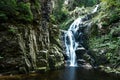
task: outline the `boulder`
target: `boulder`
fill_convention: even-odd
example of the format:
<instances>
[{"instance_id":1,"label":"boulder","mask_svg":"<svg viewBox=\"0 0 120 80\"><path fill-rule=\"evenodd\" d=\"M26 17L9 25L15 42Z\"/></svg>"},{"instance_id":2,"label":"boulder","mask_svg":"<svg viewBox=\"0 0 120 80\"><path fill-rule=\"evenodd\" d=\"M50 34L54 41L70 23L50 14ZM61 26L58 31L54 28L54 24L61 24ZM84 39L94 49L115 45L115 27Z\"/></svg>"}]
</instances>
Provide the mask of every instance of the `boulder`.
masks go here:
<instances>
[{"instance_id":1,"label":"boulder","mask_svg":"<svg viewBox=\"0 0 120 80\"><path fill-rule=\"evenodd\" d=\"M75 52L77 53L81 53L82 54L86 53L86 49L83 47L78 47Z\"/></svg>"},{"instance_id":2,"label":"boulder","mask_svg":"<svg viewBox=\"0 0 120 80\"><path fill-rule=\"evenodd\" d=\"M37 55L38 56L42 59L47 59L48 55L48 50L42 50L38 52Z\"/></svg>"},{"instance_id":3,"label":"boulder","mask_svg":"<svg viewBox=\"0 0 120 80\"><path fill-rule=\"evenodd\" d=\"M89 63L85 63L87 64L80 66L83 67L84 69L91 70L93 68Z\"/></svg>"},{"instance_id":4,"label":"boulder","mask_svg":"<svg viewBox=\"0 0 120 80\"><path fill-rule=\"evenodd\" d=\"M78 65L83 65L87 62L83 59L78 59L77 61Z\"/></svg>"},{"instance_id":5,"label":"boulder","mask_svg":"<svg viewBox=\"0 0 120 80\"><path fill-rule=\"evenodd\" d=\"M56 59L54 55L49 55L48 59L49 63L50 70L51 69L55 69Z\"/></svg>"},{"instance_id":6,"label":"boulder","mask_svg":"<svg viewBox=\"0 0 120 80\"><path fill-rule=\"evenodd\" d=\"M45 59L38 59L37 66L42 67L47 67L48 65L48 61Z\"/></svg>"},{"instance_id":7,"label":"boulder","mask_svg":"<svg viewBox=\"0 0 120 80\"><path fill-rule=\"evenodd\" d=\"M84 47L78 47L75 52L77 57L77 59L81 59L83 55L84 53L85 55L86 51Z\"/></svg>"}]
</instances>

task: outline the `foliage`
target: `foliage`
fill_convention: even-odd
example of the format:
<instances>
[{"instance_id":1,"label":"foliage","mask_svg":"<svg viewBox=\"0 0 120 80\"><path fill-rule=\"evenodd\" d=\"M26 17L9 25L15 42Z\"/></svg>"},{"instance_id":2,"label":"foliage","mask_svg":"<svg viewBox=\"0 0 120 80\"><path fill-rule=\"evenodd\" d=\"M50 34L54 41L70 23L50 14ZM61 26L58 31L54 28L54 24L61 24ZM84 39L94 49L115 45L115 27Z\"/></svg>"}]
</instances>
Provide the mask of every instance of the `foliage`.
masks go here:
<instances>
[{"instance_id":1,"label":"foliage","mask_svg":"<svg viewBox=\"0 0 120 80\"><path fill-rule=\"evenodd\" d=\"M66 20L68 13L67 8L66 10L63 6L64 0L58 0L53 11L53 15L52 13L51 18L52 22L59 24L63 22L65 21L63 20Z\"/></svg>"},{"instance_id":2,"label":"foliage","mask_svg":"<svg viewBox=\"0 0 120 80\"><path fill-rule=\"evenodd\" d=\"M64 0L57 0L55 6L53 10L53 12L50 16L50 19L53 24L61 25L59 26L61 27L59 28L64 29L62 24L68 20L69 16L67 15L69 15L69 11L63 6Z\"/></svg>"},{"instance_id":3,"label":"foliage","mask_svg":"<svg viewBox=\"0 0 120 80\"><path fill-rule=\"evenodd\" d=\"M106 23L110 23L110 24L119 20L120 18L120 0L101 0L102 4L102 6L101 4L103 11L104 9L105 15L107 13L109 15L107 16L109 21ZM104 15L104 14L103 13L103 15Z\"/></svg>"},{"instance_id":4,"label":"foliage","mask_svg":"<svg viewBox=\"0 0 120 80\"><path fill-rule=\"evenodd\" d=\"M50 19L53 24L56 24L56 17L54 15L50 15Z\"/></svg>"},{"instance_id":5,"label":"foliage","mask_svg":"<svg viewBox=\"0 0 120 80\"><path fill-rule=\"evenodd\" d=\"M8 32L14 34L16 33L16 30L14 26L10 26L12 27L9 27Z\"/></svg>"},{"instance_id":6,"label":"foliage","mask_svg":"<svg viewBox=\"0 0 120 80\"><path fill-rule=\"evenodd\" d=\"M66 20L68 16L68 12L63 10L61 10L61 11L57 13L58 12L54 13L53 14L51 17L53 21L54 20L55 23L61 23L65 20Z\"/></svg>"},{"instance_id":7,"label":"foliage","mask_svg":"<svg viewBox=\"0 0 120 80\"><path fill-rule=\"evenodd\" d=\"M7 14L1 13L0 16L0 20L3 20L4 21L8 19L9 18L5 15Z\"/></svg>"},{"instance_id":8,"label":"foliage","mask_svg":"<svg viewBox=\"0 0 120 80\"><path fill-rule=\"evenodd\" d=\"M8 17L12 16L12 17L16 15L16 9L17 11L16 6L17 8L16 0L1 0L0 3L0 15L2 15L2 19L7 19L4 17Z\"/></svg>"},{"instance_id":9,"label":"foliage","mask_svg":"<svg viewBox=\"0 0 120 80\"><path fill-rule=\"evenodd\" d=\"M18 19L27 21L31 21L33 18L33 17L30 7L30 3L25 3L21 2L18 4L18 8L19 14Z\"/></svg>"},{"instance_id":10,"label":"foliage","mask_svg":"<svg viewBox=\"0 0 120 80\"><path fill-rule=\"evenodd\" d=\"M71 24L74 20L74 18L69 18L71 19L66 19L61 25L60 23L60 28L64 30L67 30Z\"/></svg>"},{"instance_id":11,"label":"foliage","mask_svg":"<svg viewBox=\"0 0 120 80\"><path fill-rule=\"evenodd\" d=\"M92 20L94 21L92 21L94 24L91 30L91 36L90 34L89 44L90 48L93 52L95 61L96 61L96 64L101 65L105 65L105 64L109 65L112 69L117 69L120 64L120 53L119 55L120 47L120 21L119 23L120 17L120 0L101 0L100 7L99 11ZM102 33L104 34L101 34ZM102 63L103 62L105 63Z\"/></svg>"},{"instance_id":12,"label":"foliage","mask_svg":"<svg viewBox=\"0 0 120 80\"><path fill-rule=\"evenodd\" d=\"M111 8L120 7L120 2L119 4L120 0L100 0L108 5L105 5L108 7L106 8Z\"/></svg>"},{"instance_id":13,"label":"foliage","mask_svg":"<svg viewBox=\"0 0 120 80\"><path fill-rule=\"evenodd\" d=\"M75 0L74 3L74 5L79 6L86 6L86 7L95 5L95 4L99 3L99 0Z\"/></svg>"},{"instance_id":14,"label":"foliage","mask_svg":"<svg viewBox=\"0 0 120 80\"><path fill-rule=\"evenodd\" d=\"M3 20L8 20L6 19L13 20L19 20L28 21L32 21L33 17L33 15L30 8L30 3L18 2L16 1L18 0L1 0L0 3L0 19Z\"/></svg>"},{"instance_id":15,"label":"foliage","mask_svg":"<svg viewBox=\"0 0 120 80\"><path fill-rule=\"evenodd\" d=\"M120 51L120 37L112 36L116 33L117 34L119 34L120 30L120 26L114 26L110 31L108 34L100 36L101 37L95 37L95 36L90 38L89 41L90 49L93 49L91 50L96 49L97 49L97 51L95 55L98 56L96 55L101 55L101 50L106 50L106 52L102 54L102 56L105 56L106 58L113 67L116 65L117 65L117 64L120 60L119 49Z\"/></svg>"},{"instance_id":16,"label":"foliage","mask_svg":"<svg viewBox=\"0 0 120 80\"><path fill-rule=\"evenodd\" d=\"M76 7L87 6L93 6L93 5L98 3L100 1L98 0L74 0L73 2L69 2L69 4L67 5L62 5L64 4L64 0L56 0L58 1L54 1L56 2L55 6L53 10L53 14L51 16L50 14L51 21L53 24L57 24L60 25L61 30L62 29L67 29L69 27L70 23L71 22L72 22L74 18L71 17L74 17L69 15L71 11L69 10L72 10L76 8ZM73 9L70 9L71 8Z\"/></svg>"}]
</instances>

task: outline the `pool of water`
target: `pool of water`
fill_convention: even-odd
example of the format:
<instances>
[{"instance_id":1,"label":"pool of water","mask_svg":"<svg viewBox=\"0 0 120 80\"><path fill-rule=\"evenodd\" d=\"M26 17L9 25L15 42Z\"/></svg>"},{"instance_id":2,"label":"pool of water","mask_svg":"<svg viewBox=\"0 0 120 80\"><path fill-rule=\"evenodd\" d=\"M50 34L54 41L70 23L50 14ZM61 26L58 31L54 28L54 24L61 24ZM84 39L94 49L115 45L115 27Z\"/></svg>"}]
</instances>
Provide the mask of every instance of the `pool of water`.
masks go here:
<instances>
[{"instance_id":1,"label":"pool of water","mask_svg":"<svg viewBox=\"0 0 120 80\"><path fill-rule=\"evenodd\" d=\"M67 67L67 68L59 70L51 71L45 73L35 74L18 75L4 76L0 76L0 80L120 80L120 76L116 75L113 75L107 74L103 72L101 72L97 70L88 70L78 67Z\"/></svg>"}]
</instances>

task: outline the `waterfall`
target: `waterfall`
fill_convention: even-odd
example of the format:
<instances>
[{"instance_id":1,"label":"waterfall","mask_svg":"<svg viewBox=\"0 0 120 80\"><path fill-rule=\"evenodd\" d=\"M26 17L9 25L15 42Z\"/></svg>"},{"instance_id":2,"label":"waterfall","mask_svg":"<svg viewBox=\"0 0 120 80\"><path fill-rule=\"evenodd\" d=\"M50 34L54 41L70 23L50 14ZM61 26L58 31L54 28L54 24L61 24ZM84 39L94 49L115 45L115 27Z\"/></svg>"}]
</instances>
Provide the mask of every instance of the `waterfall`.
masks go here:
<instances>
[{"instance_id":1,"label":"waterfall","mask_svg":"<svg viewBox=\"0 0 120 80\"><path fill-rule=\"evenodd\" d=\"M80 48L78 49L86 49L82 46L83 40L83 36L84 38L83 33L83 28L86 26L82 23L84 22L88 20L89 20L88 14L87 16L86 14L84 17L77 18L70 26L68 30L65 34L64 36L65 38L64 39L66 51L66 55L68 56L69 60L68 62L70 62L69 66L77 66L76 55L76 53L75 52L78 47ZM97 4L94 10L93 10L91 15L97 11L98 7L98 6Z\"/></svg>"},{"instance_id":2,"label":"waterfall","mask_svg":"<svg viewBox=\"0 0 120 80\"><path fill-rule=\"evenodd\" d=\"M65 39L66 53L67 55L70 59L70 66L77 66L76 59L75 51L78 46L78 42L76 40L76 36L78 36L78 32L80 24L82 23L82 19L80 18L77 19L73 22L65 35Z\"/></svg>"}]
</instances>

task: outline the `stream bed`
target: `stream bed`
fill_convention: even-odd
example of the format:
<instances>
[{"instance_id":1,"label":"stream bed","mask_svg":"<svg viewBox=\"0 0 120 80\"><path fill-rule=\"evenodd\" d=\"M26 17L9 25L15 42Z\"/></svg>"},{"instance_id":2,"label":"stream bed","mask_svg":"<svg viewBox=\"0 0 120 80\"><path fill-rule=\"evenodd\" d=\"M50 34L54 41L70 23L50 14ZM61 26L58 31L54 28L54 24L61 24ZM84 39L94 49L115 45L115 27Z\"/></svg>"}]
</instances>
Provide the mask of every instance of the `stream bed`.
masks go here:
<instances>
[{"instance_id":1,"label":"stream bed","mask_svg":"<svg viewBox=\"0 0 120 80\"><path fill-rule=\"evenodd\" d=\"M108 74L104 72L98 71L100 70L95 70L91 69L89 70L79 67L69 67L59 70L52 70L48 72L44 73L31 74L27 74L23 75L24 74L20 75L16 75L4 76L0 76L0 80L120 80L120 76L111 74Z\"/></svg>"}]
</instances>

